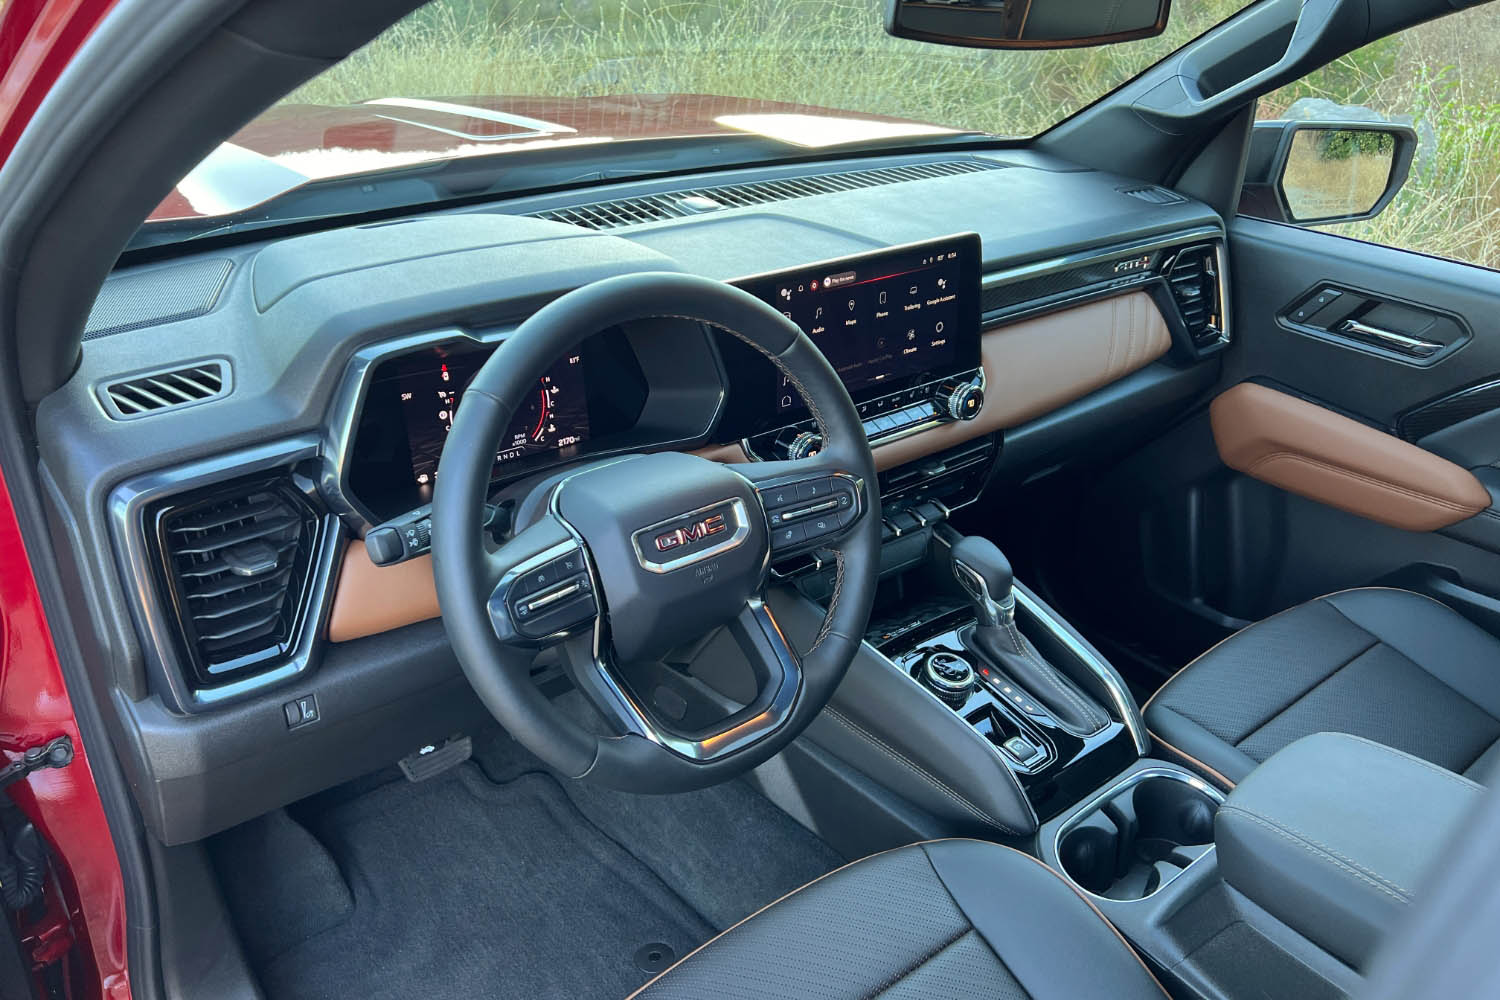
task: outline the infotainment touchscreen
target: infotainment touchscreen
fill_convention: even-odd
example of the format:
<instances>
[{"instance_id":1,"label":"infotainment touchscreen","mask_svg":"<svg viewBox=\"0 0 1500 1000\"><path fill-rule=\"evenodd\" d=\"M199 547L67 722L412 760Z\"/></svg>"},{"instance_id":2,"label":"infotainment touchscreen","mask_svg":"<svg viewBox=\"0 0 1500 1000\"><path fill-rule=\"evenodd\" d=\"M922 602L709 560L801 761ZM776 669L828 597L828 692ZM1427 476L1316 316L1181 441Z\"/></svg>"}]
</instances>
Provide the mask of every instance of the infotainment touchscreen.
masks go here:
<instances>
[{"instance_id":1,"label":"infotainment touchscreen","mask_svg":"<svg viewBox=\"0 0 1500 1000\"><path fill-rule=\"evenodd\" d=\"M981 242L976 234L963 234L733 282L781 311L808 335L830 361L857 402L979 367ZM803 409L801 400L778 378L775 405L778 415Z\"/></svg>"}]
</instances>

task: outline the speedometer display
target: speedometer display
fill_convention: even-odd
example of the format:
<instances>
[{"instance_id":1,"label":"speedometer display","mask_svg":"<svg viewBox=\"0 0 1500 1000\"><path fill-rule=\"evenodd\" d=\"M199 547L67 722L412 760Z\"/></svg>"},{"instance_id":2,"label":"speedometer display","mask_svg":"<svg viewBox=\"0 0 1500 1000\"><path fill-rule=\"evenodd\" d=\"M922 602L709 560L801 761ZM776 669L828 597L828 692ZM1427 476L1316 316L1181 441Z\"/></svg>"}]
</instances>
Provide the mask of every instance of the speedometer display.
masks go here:
<instances>
[{"instance_id":1,"label":"speedometer display","mask_svg":"<svg viewBox=\"0 0 1500 1000\"><path fill-rule=\"evenodd\" d=\"M412 475L418 487L430 487L435 480L439 459L465 388L487 358L489 352L475 351L425 359L425 363L404 368L395 385L410 448ZM582 353L574 353L558 361L530 390L498 443L496 466L534 454L564 450L583 443L590 432Z\"/></svg>"}]
</instances>

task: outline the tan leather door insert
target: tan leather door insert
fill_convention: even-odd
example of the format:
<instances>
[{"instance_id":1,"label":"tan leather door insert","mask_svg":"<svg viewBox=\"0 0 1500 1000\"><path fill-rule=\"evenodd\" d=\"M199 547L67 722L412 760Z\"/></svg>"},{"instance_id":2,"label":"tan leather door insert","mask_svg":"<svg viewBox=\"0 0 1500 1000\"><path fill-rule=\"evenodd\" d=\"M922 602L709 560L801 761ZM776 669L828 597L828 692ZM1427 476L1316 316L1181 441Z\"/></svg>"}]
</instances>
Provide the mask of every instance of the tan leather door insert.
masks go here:
<instances>
[{"instance_id":1,"label":"tan leather door insert","mask_svg":"<svg viewBox=\"0 0 1500 1000\"><path fill-rule=\"evenodd\" d=\"M1217 450L1225 464L1249 476L1313 500L1389 525L1413 531L1432 531L1456 523L1489 507L1491 497L1476 477L1466 469L1396 437L1299 398L1255 383L1240 383L1218 396L1211 405L1210 418Z\"/></svg>"}]
</instances>

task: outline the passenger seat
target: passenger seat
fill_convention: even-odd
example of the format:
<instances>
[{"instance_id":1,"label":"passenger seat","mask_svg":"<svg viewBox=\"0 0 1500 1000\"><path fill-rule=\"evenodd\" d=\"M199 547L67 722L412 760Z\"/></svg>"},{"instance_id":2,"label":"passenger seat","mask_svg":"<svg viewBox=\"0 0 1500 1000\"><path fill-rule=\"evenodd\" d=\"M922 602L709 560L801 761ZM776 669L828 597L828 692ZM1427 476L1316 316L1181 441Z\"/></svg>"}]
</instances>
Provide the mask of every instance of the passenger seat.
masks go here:
<instances>
[{"instance_id":1,"label":"passenger seat","mask_svg":"<svg viewBox=\"0 0 1500 1000\"><path fill-rule=\"evenodd\" d=\"M1306 735L1327 731L1362 736L1482 782L1500 755L1500 641L1432 598L1401 590L1364 587L1314 599L1249 626L1210 649L1167 682L1148 703L1143 713L1150 733L1168 752L1229 786L1236 783L1277 750Z\"/></svg>"}]
</instances>

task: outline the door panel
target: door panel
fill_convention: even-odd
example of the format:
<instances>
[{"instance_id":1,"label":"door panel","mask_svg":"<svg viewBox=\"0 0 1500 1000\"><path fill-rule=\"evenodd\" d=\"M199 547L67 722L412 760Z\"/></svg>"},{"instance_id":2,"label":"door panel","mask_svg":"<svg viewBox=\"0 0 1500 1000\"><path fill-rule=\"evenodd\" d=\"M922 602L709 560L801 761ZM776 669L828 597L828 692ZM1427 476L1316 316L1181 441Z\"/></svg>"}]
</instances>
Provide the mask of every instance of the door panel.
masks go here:
<instances>
[{"instance_id":1,"label":"door panel","mask_svg":"<svg viewBox=\"0 0 1500 1000\"><path fill-rule=\"evenodd\" d=\"M1500 457L1500 272L1284 225L1239 217L1229 228L1238 348L1230 353L1211 422L1217 452L1229 468L1199 475L1181 487L1198 496L1204 516L1196 539L1182 542L1206 552L1241 552L1242 558L1219 563L1226 578L1213 591L1239 597L1236 606L1213 609L1234 618L1257 618L1331 590L1388 582L1427 591L1489 623L1500 588L1500 471L1489 466Z\"/></svg>"},{"instance_id":2,"label":"door panel","mask_svg":"<svg viewBox=\"0 0 1500 1000\"><path fill-rule=\"evenodd\" d=\"M1330 591L1375 584L1408 587L1439 598L1486 627L1500 629L1500 469L1489 465L1500 459L1500 273L1278 224L1240 218L1229 227L1234 345L1224 353L1224 375L1207 406L1107 471L1027 504L1028 525L1046 524L1037 566L1055 600L1140 681L1159 680L1235 628ZM1427 356L1416 356L1340 329L1349 317L1441 344ZM1353 293L1335 311L1325 311L1332 301Z\"/></svg>"}]
</instances>

